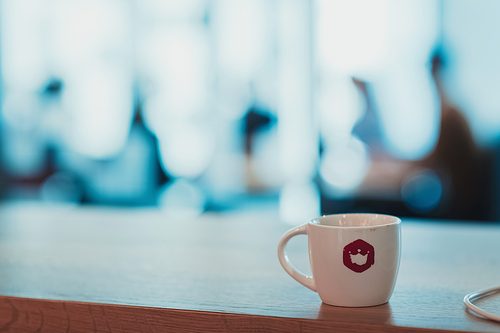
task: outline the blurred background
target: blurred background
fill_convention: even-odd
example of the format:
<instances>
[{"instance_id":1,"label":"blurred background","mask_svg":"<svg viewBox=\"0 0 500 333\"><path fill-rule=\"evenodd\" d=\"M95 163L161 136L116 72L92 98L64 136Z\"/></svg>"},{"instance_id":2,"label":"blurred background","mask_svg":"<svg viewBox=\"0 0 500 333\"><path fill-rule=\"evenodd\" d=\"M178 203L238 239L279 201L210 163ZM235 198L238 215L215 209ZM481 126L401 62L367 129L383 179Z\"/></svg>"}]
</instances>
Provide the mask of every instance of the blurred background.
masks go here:
<instances>
[{"instance_id":1,"label":"blurred background","mask_svg":"<svg viewBox=\"0 0 500 333\"><path fill-rule=\"evenodd\" d=\"M277 209L284 220L294 224L318 215L339 212L381 212L400 216L479 220L500 220L499 174L500 140L500 19L500 2L493 0L392 0L177 0L0 0L0 197L3 202L34 202L70 206L84 205L157 206L167 214L188 217L211 211Z\"/></svg>"}]
</instances>

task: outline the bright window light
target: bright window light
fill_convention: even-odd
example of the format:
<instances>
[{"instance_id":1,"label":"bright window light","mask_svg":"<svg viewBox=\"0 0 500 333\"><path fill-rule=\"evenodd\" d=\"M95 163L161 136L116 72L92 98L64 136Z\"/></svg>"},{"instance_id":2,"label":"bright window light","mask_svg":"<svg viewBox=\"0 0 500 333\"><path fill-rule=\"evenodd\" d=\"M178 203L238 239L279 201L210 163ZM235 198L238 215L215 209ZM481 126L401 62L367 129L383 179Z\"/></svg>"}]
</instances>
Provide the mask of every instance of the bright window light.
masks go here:
<instances>
[{"instance_id":1,"label":"bright window light","mask_svg":"<svg viewBox=\"0 0 500 333\"><path fill-rule=\"evenodd\" d=\"M305 180L312 178L315 172L318 149L318 138L312 110L311 63L311 51L309 47L310 17L310 3L301 1L281 1L279 9L279 29L278 86L278 128L280 160L284 178L288 180L298 179Z\"/></svg>"},{"instance_id":2,"label":"bright window light","mask_svg":"<svg viewBox=\"0 0 500 333\"><path fill-rule=\"evenodd\" d=\"M317 92L317 106L320 119L320 124L321 134L327 144L338 144L342 142L345 144L346 140L349 138L355 124L362 115L364 111L360 93L355 86L351 78L347 76L338 76L333 78L328 78L323 81Z\"/></svg>"},{"instance_id":3,"label":"bright window light","mask_svg":"<svg viewBox=\"0 0 500 333\"><path fill-rule=\"evenodd\" d=\"M1 58L0 56L3 83L6 88L10 88L33 92L37 90L47 77L46 58L47 53L43 43L46 36L43 32L42 27L44 9L43 2L34 0L21 0L17 1L0 1L0 22Z\"/></svg>"},{"instance_id":4,"label":"bright window light","mask_svg":"<svg viewBox=\"0 0 500 333\"><path fill-rule=\"evenodd\" d=\"M159 19L167 22L171 22L203 20L204 18L207 2L206 0L169 0L171 1L163 0L142 0L137 2L137 4L142 12L144 19L152 20Z\"/></svg>"},{"instance_id":5,"label":"bright window light","mask_svg":"<svg viewBox=\"0 0 500 333\"><path fill-rule=\"evenodd\" d=\"M64 129L65 135L71 148L83 155L94 158L108 158L120 152L126 143L129 134L132 112L132 103L131 92L132 86L130 78L122 72L110 71L109 68L95 68L82 74L73 81L68 81L68 86L63 99L64 106L70 114L70 125Z\"/></svg>"},{"instance_id":6,"label":"bright window light","mask_svg":"<svg viewBox=\"0 0 500 333\"><path fill-rule=\"evenodd\" d=\"M351 193L361 184L365 177L370 165L369 155L365 146L361 141L354 137L351 137L346 145L342 145L334 147L327 147L322 158L320 169L320 175L332 188L332 192L336 192L340 196L347 195Z\"/></svg>"},{"instance_id":7,"label":"bright window light","mask_svg":"<svg viewBox=\"0 0 500 333\"><path fill-rule=\"evenodd\" d=\"M206 198L202 191L194 184L184 179L180 179L168 184L159 192L158 201L158 206L166 215L179 218L192 218L201 215L204 211Z\"/></svg>"},{"instance_id":8,"label":"bright window light","mask_svg":"<svg viewBox=\"0 0 500 333\"><path fill-rule=\"evenodd\" d=\"M221 0L216 2L213 19L217 41L216 45L218 56L218 63L222 70L238 77L249 78L262 66L271 49L271 38L272 34L270 28L271 17L269 16L271 12L270 7L272 2L264 0Z\"/></svg>"},{"instance_id":9,"label":"bright window light","mask_svg":"<svg viewBox=\"0 0 500 333\"><path fill-rule=\"evenodd\" d=\"M210 55L205 31L199 26L181 26L153 29L149 35L144 36L139 53L139 59L142 76L148 80L151 89L146 90L147 97L144 108L145 114L145 120L149 128L159 135L171 119L191 119L207 112L209 108L208 103L208 76Z\"/></svg>"},{"instance_id":10,"label":"bright window light","mask_svg":"<svg viewBox=\"0 0 500 333\"><path fill-rule=\"evenodd\" d=\"M318 24L318 54L321 63L332 71L351 74L366 70L372 70L378 67L385 56L387 45L387 0L352 0L348 1L338 0L321 0L317 2Z\"/></svg>"},{"instance_id":11,"label":"bright window light","mask_svg":"<svg viewBox=\"0 0 500 333\"><path fill-rule=\"evenodd\" d=\"M445 85L452 101L466 114L478 143L485 145L496 145L500 137L500 87L500 64L498 60L498 55L500 51L500 36L498 32L500 28L500 2L495 0L471 1L454 1L444 0L443 5L443 26L446 46L450 46L447 54L448 58L445 79Z\"/></svg>"},{"instance_id":12,"label":"bright window light","mask_svg":"<svg viewBox=\"0 0 500 333\"><path fill-rule=\"evenodd\" d=\"M195 177L200 175L207 167L211 160L212 154L214 150L214 139L210 132L204 127L197 125L186 123L175 123L164 129L159 138L159 151L162 165L167 173L175 177Z\"/></svg>"},{"instance_id":13,"label":"bright window light","mask_svg":"<svg viewBox=\"0 0 500 333\"><path fill-rule=\"evenodd\" d=\"M292 225L296 225L304 222L310 219L320 215L320 195L317 186L312 182L300 183L302 182L292 182L283 186L280 193L279 210L281 220Z\"/></svg>"},{"instance_id":14,"label":"bright window light","mask_svg":"<svg viewBox=\"0 0 500 333\"><path fill-rule=\"evenodd\" d=\"M373 86L379 109L382 123L384 129L383 134L387 149L395 156L404 159L412 160L422 158L432 151L437 141L439 130L440 104L431 75L426 68L423 66L416 69L408 68L395 70L379 80Z\"/></svg>"},{"instance_id":15,"label":"bright window light","mask_svg":"<svg viewBox=\"0 0 500 333\"><path fill-rule=\"evenodd\" d=\"M50 0L49 4L53 14L47 25L52 34L48 40L52 45L51 55L54 61L53 66L61 71L71 73L80 66L97 61L103 61L114 65L127 59L127 53L130 49L131 43L131 15L127 2L116 0L77 0L73 1L57 0Z\"/></svg>"}]
</instances>

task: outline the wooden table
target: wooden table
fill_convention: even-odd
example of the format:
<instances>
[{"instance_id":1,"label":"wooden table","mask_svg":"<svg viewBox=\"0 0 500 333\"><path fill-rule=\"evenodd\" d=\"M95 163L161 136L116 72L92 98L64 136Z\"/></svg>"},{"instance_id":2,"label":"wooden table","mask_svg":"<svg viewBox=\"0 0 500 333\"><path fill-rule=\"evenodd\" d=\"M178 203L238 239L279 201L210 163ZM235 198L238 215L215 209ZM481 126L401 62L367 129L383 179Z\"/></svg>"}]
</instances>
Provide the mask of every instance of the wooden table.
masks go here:
<instances>
[{"instance_id":1,"label":"wooden table","mask_svg":"<svg viewBox=\"0 0 500 333\"><path fill-rule=\"evenodd\" d=\"M278 263L276 250L279 239L290 226L282 223L274 211L219 214L207 214L201 217L186 219L169 217L154 209L121 209L90 207L69 209L31 205L2 205L0 209L0 296L0 332L312 332L316 331L391 332L445 330L500 332L500 325L477 317L465 311L462 300L467 293L500 283L500 224L490 224L404 220L402 225L403 239L402 261L397 285L389 304L368 308L341 308L322 304L317 294L300 285L287 275ZM306 236L293 238L288 248L289 256L299 269L309 273ZM483 301L481 305L500 314L500 297Z\"/></svg>"}]
</instances>

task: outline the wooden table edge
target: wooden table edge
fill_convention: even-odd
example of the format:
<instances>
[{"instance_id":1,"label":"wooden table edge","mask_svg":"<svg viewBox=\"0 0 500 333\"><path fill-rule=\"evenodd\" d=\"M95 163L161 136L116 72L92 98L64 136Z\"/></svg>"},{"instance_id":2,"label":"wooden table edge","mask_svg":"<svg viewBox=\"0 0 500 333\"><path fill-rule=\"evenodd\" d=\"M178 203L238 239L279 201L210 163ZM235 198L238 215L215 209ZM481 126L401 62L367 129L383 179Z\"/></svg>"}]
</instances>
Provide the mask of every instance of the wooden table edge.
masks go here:
<instances>
[{"instance_id":1,"label":"wooden table edge","mask_svg":"<svg viewBox=\"0 0 500 333\"><path fill-rule=\"evenodd\" d=\"M0 332L32 331L37 332L186 332L320 332L328 331L343 332L458 332L460 331L410 327L405 327L390 325L351 323L329 320L256 315L222 312L216 312L143 306L102 303L42 299L8 296L0 296Z\"/></svg>"}]
</instances>

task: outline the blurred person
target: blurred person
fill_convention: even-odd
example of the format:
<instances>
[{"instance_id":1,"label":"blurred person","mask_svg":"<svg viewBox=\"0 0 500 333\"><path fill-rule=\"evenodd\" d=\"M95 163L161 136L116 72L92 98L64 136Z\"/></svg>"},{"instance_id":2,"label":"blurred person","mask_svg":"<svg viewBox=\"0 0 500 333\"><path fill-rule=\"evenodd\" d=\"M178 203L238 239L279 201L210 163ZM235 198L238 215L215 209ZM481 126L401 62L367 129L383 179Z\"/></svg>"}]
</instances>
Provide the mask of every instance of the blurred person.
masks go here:
<instances>
[{"instance_id":1,"label":"blurred person","mask_svg":"<svg viewBox=\"0 0 500 333\"><path fill-rule=\"evenodd\" d=\"M425 157L418 160L403 160L393 157L384 146L382 138L382 127L377 111L376 99L371 88L371 84L358 78L353 78L353 83L359 90L365 103L365 114L354 126L352 134L360 138L369 148L371 165L367 175L357 191L349 209L356 211L362 210L383 212L396 215L419 216L450 219L473 220L491 220L493 211L494 179L493 159L490 153L477 145L467 120L461 111L452 103L447 95L442 82L442 72L444 65L442 52L438 51L431 57L431 70L441 105L439 133L434 149ZM440 191L437 204L429 209L417 209L403 199L402 190L409 182L414 181L413 188L421 188L428 185L418 183L429 178L417 175L435 175ZM325 207L322 207L323 213L330 213L327 200ZM423 190L419 195L426 196L432 193ZM336 205L330 202L330 209Z\"/></svg>"},{"instance_id":2,"label":"blurred person","mask_svg":"<svg viewBox=\"0 0 500 333\"><path fill-rule=\"evenodd\" d=\"M245 164L246 185L249 192L251 193L262 192L266 192L266 186L259 178L255 170L255 146L254 142L257 135L262 131L270 128L275 123L276 119L271 114L271 113L253 104L247 111L245 115L242 119L242 129L244 142Z\"/></svg>"},{"instance_id":3,"label":"blurred person","mask_svg":"<svg viewBox=\"0 0 500 333\"><path fill-rule=\"evenodd\" d=\"M493 190L492 186L493 168L491 156L489 152L479 147L476 143L467 120L459 109L452 103L447 95L442 82L442 72L444 65L442 52L438 51L433 55L431 63L431 70L441 102L441 112L439 137L434 149L428 157L421 161L422 165L443 172L449 179L449 190L446 208L442 213L444 218L475 220L484 220L491 219Z\"/></svg>"}]
</instances>

